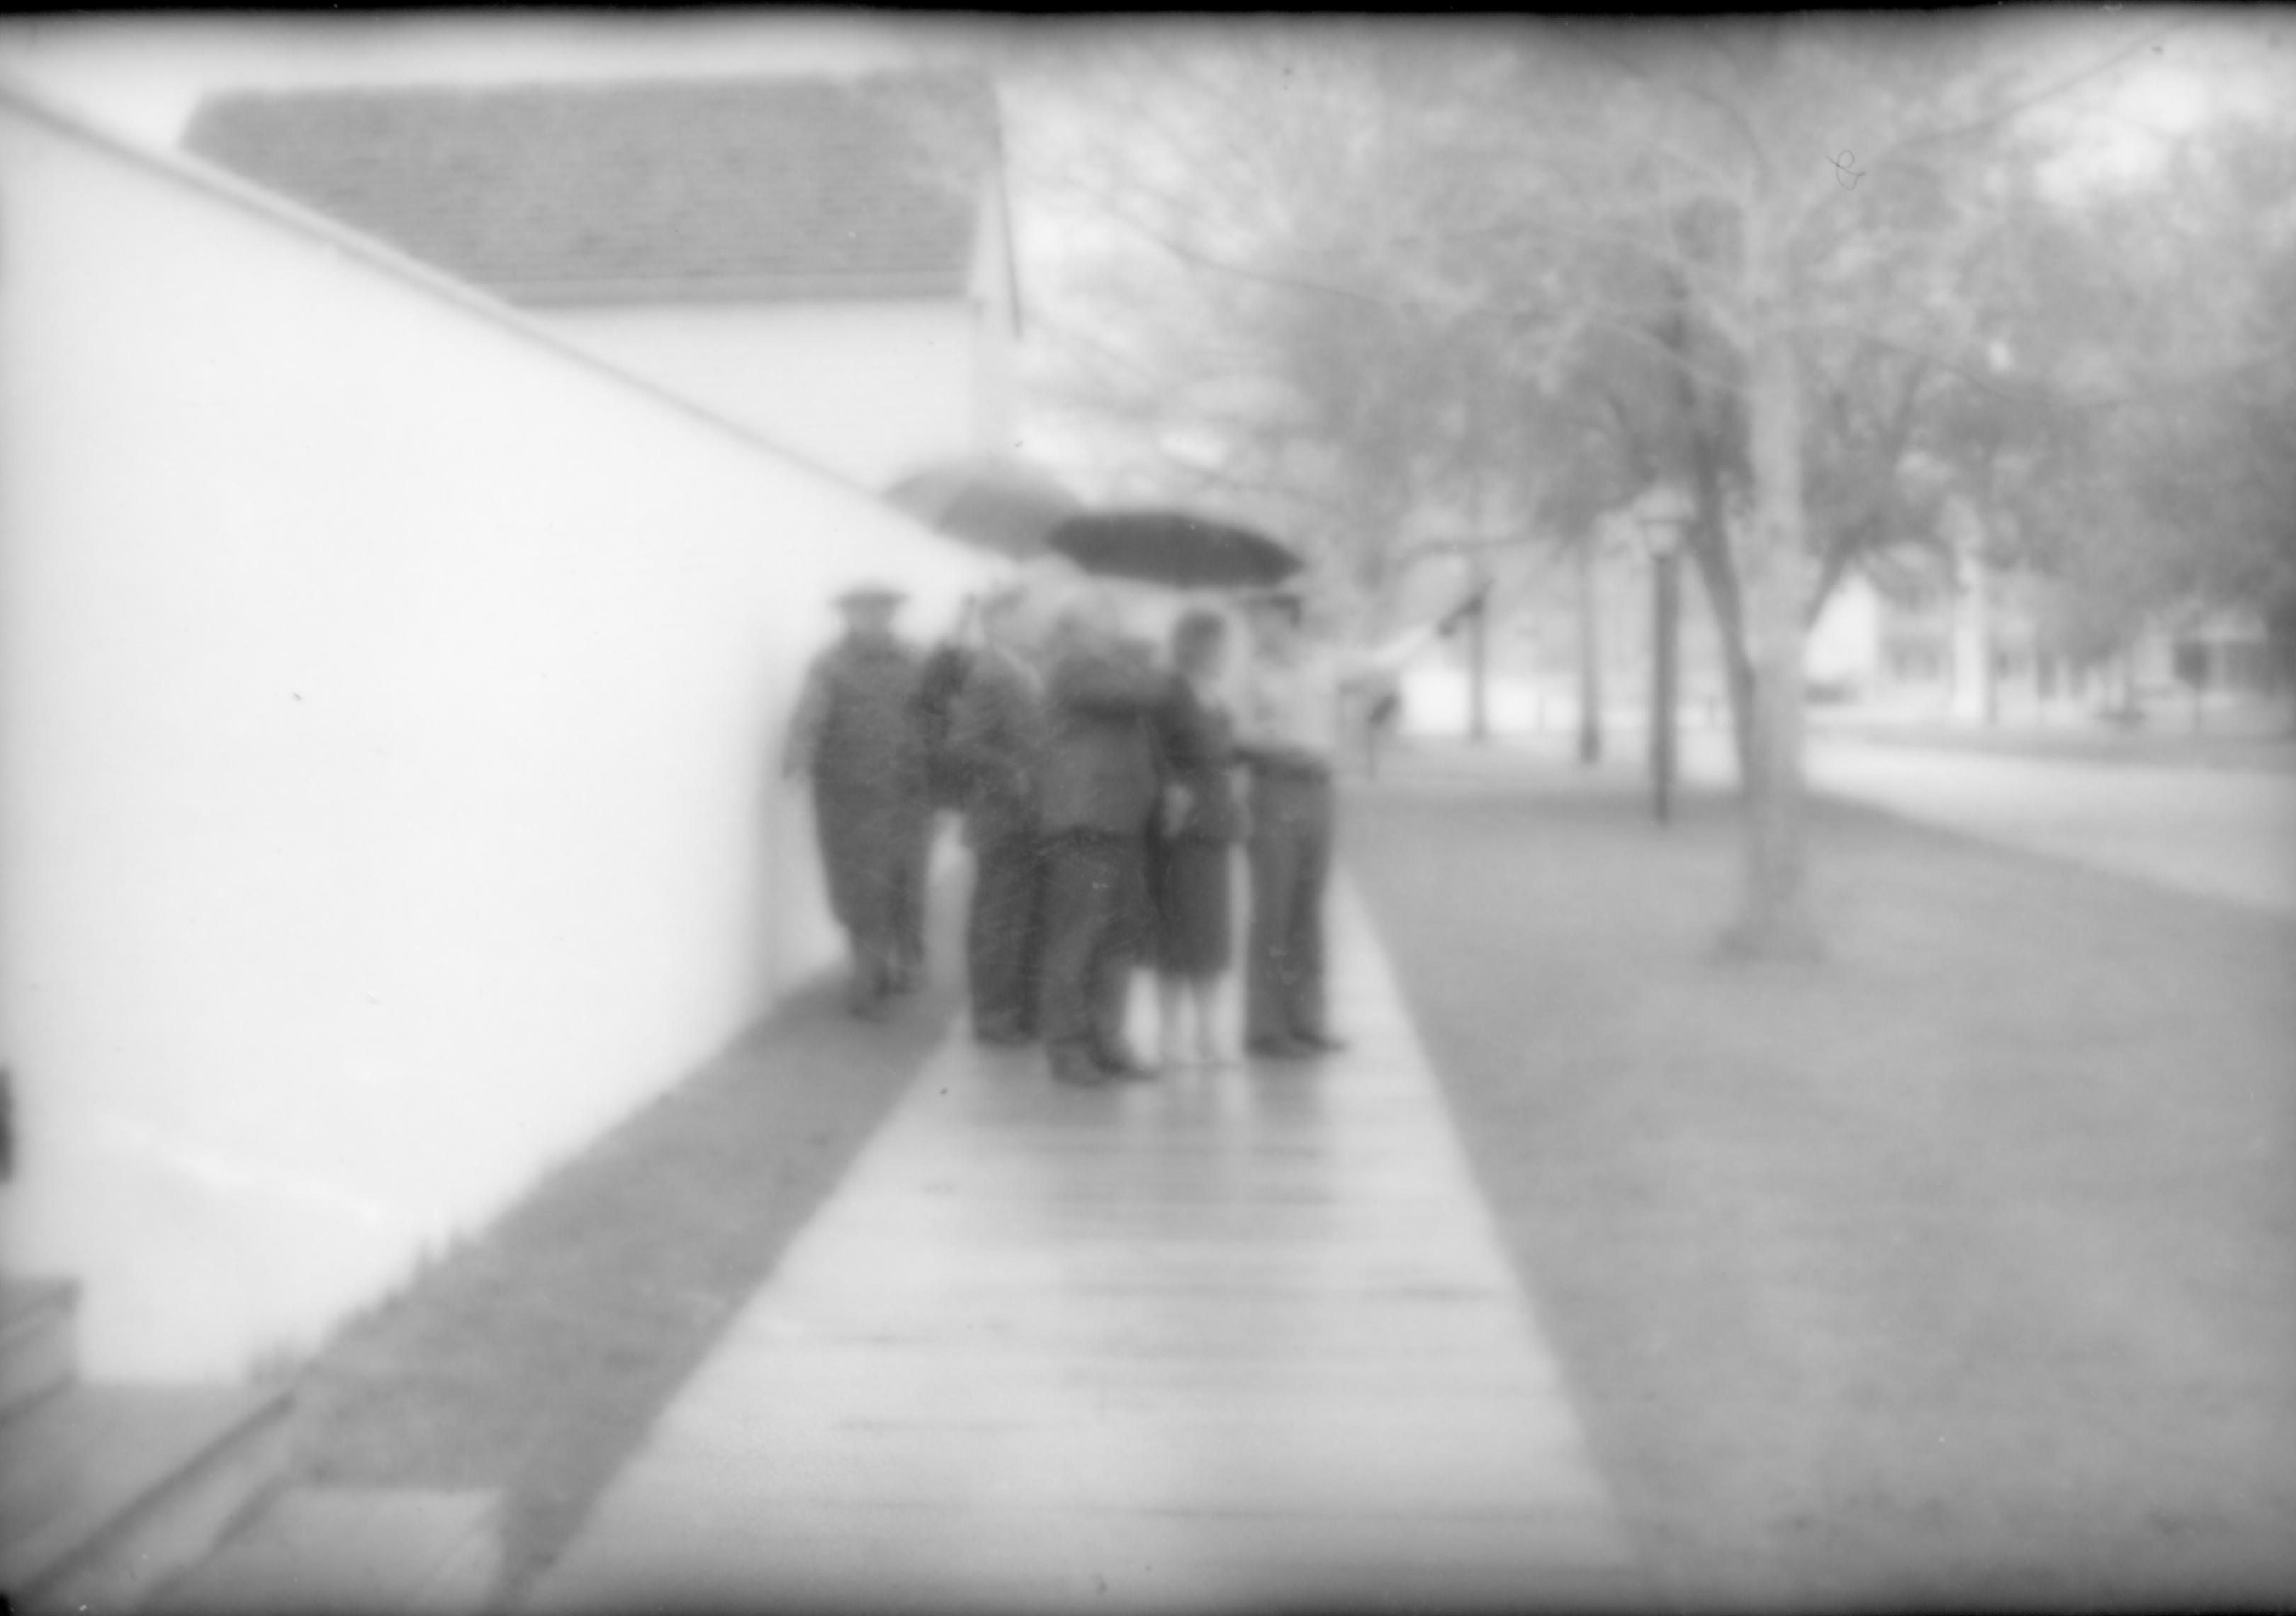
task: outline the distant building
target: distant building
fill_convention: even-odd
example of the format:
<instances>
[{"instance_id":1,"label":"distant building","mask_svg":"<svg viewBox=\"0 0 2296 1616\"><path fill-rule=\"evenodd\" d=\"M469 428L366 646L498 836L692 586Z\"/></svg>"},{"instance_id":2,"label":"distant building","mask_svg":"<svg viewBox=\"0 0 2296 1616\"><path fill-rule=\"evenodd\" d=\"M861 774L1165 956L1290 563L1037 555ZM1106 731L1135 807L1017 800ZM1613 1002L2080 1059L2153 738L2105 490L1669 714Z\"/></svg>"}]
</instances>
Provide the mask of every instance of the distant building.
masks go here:
<instances>
[{"instance_id":1,"label":"distant building","mask_svg":"<svg viewBox=\"0 0 2296 1616\"><path fill-rule=\"evenodd\" d=\"M1979 722L2054 705L2128 715L2152 703L2201 699L2237 706L2274 701L2283 693L2262 618L2251 608L2189 603L2153 613L2119 652L2103 658L2076 656L2052 635L2042 582L2017 570L1988 570L1986 573L1900 564L1878 579L1854 573L1845 577L1810 629L1808 665L1814 694L1822 699L1849 701Z\"/></svg>"},{"instance_id":2,"label":"distant building","mask_svg":"<svg viewBox=\"0 0 2296 1616\"><path fill-rule=\"evenodd\" d=\"M988 81L963 72L902 72L849 78L768 78L219 94L198 108L183 139L188 151L515 305L576 345L872 488L925 462L1009 446L1015 407L1013 353L1021 318L1003 183L997 103Z\"/></svg>"}]
</instances>

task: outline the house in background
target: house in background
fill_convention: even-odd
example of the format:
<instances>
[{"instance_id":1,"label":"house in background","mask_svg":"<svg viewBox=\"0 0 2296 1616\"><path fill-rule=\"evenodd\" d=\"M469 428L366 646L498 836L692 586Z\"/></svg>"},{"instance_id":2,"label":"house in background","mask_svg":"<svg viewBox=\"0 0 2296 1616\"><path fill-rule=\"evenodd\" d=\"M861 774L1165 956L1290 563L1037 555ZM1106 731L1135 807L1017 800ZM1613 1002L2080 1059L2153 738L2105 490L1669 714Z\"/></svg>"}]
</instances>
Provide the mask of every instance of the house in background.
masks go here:
<instances>
[{"instance_id":1,"label":"house in background","mask_svg":"<svg viewBox=\"0 0 2296 1616\"><path fill-rule=\"evenodd\" d=\"M1932 564L1893 567L1879 578L1856 573L1845 577L1810 629L1808 663L1814 701L1854 703L1865 711L1981 725L2010 720L2136 722L2152 707L2177 707L2197 722L2204 710L2270 723L2285 700L2261 615L2251 608L2212 606L2196 600L2155 611L2112 655L2078 656L2053 629L2047 580L2017 569L1949 569Z\"/></svg>"},{"instance_id":2,"label":"house in background","mask_svg":"<svg viewBox=\"0 0 2296 1616\"><path fill-rule=\"evenodd\" d=\"M196 110L183 139L187 151L513 305L572 344L872 489L929 463L1011 447L1015 413L1014 357L1021 318L1003 177L997 101L988 79L958 71L917 71L840 78L770 78L234 93L211 97Z\"/></svg>"}]
</instances>

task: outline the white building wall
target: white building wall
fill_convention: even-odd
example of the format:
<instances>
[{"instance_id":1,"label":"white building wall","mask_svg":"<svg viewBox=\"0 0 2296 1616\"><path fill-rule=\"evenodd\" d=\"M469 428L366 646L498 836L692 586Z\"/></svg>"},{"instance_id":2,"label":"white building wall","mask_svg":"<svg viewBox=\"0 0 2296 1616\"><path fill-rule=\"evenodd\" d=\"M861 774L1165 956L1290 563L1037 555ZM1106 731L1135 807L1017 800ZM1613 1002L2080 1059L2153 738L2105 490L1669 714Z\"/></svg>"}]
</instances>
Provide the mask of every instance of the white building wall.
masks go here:
<instances>
[{"instance_id":1,"label":"white building wall","mask_svg":"<svg viewBox=\"0 0 2296 1616\"><path fill-rule=\"evenodd\" d=\"M1008 206L1000 176L986 181L971 275L973 360L972 433L968 447L980 454L1015 453L1024 449L1020 432L1018 362L1021 312L1011 253Z\"/></svg>"},{"instance_id":2,"label":"white building wall","mask_svg":"<svg viewBox=\"0 0 2296 1616\"><path fill-rule=\"evenodd\" d=\"M968 454L980 436L975 306L952 298L741 304L702 303L541 308L534 316L573 344L714 409L866 488L880 488L922 463Z\"/></svg>"},{"instance_id":3,"label":"white building wall","mask_svg":"<svg viewBox=\"0 0 2296 1616\"><path fill-rule=\"evenodd\" d=\"M302 1344L405 1274L420 1249L496 1212L537 1175L707 1056L820 953L827 935L800 805L769 771L803 660L832 632L827 594L860 575L898 577L926 620L945 620L981 563L870 498L572 355L471 297L271 203L89 136L0 94L0 1051L17 1076L20 1163L0 1209L0 1265L81 1278L85 1358L95 1374L228 1374L260 1349ZM853 421L873 383L893 415L948 377L890 362L882 374L845 373L810 410ZM806 375L802 335L781 379Z\"/></svg>"},{"instance_id":4,"label":"white building wall","mask_svg":"<svg viewBox=\"0 0 2296 1616\"><path fill-rule=\"evenodd\" d=\"M1869 689L1880 681L1882 670L1882 603L1877 591L1866 578L1851 571L1840 579L1806 635L1804 654L1805 674L1810 680Z\"/></svg>"}]
</instances>

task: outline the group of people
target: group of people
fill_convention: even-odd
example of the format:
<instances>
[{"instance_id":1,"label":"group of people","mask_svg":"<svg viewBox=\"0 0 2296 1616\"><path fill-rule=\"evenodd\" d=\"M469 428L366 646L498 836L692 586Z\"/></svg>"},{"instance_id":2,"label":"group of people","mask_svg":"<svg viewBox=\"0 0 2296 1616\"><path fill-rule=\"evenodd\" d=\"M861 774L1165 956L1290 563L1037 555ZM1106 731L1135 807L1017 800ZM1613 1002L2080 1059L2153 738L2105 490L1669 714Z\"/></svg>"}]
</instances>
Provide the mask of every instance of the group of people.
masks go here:
<instances>
[{"instance_id":1,"label":"group of people","mask_svg":"<svg viewBox=\"0 0 2296 1616\"><path fill-rule=\"evenodd\" d=\"M1088 580L1072 580L1054 595L1017 584L990 595L970 614L974 640L922 655L894 632L900 595L888 587L858 588L840 598L848 632L813 664L793 726L789 767L810 772L830 901L852 945L849 1008L875 1019L915 982L922 966L924 896L935 810L959 810L976 866L965 936L972 1032L984 1044L1044 1046L1054 1079L1089 1085L1152 1074L1124 1036L1133 969L1152 964L1157 974L1163 1064L1228 1059L1215 1025L1216 993L1233 960L1232 848L1243 842L1252 895L1246 947L1243 1050L1258 1059L1307 1059L1339 1047L1325 1006L1323 902L1330 863L1343 671L1337 659L1305 637L1297 593L1264 590L1240 603L1250 641L1233 681L1230 617L1205 607L1183 611L1161 650L1127 636L1113 596Z\"/></svg>"}]
</instances>

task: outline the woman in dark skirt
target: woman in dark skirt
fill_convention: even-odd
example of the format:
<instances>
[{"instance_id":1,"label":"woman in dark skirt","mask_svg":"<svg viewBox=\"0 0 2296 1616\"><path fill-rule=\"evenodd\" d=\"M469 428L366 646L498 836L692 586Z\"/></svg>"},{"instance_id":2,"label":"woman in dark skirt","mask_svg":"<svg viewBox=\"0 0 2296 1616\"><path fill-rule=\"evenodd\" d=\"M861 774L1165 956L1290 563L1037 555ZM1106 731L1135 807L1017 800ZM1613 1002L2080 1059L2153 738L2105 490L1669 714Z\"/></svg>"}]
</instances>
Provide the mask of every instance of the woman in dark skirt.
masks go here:
<instances>
[{"instance_id":1,"label":"woman in dark skirt","mask_svg":"<svg viewBox=\"0 0 2296 1616\"><path fill-rule=\"evenodd\" d=\"M1242 815L1231 776L1234 762L1231 720L1216 691L1226 654L1227 624L1218 613L1197 609L1184 615L1172 630L1171 654L1175 670L1172 693L1158 718L1158 734L1167 770L1164 802L1149 844L1147 872L1153 912L1153 950L1158 974L1163 1058L1168 1064L1181 1062L1184 1010L1192 1001L1196 1026L1196 1058L1210 1065L1224 1060L1212 1028L1213 999L1231 959L1230 848L1242 835Z\"/></svg>"}]
</instances>

